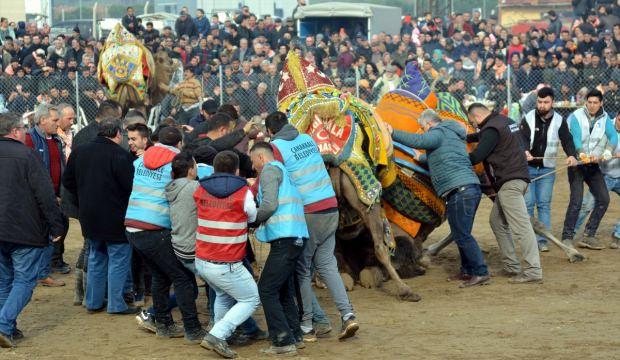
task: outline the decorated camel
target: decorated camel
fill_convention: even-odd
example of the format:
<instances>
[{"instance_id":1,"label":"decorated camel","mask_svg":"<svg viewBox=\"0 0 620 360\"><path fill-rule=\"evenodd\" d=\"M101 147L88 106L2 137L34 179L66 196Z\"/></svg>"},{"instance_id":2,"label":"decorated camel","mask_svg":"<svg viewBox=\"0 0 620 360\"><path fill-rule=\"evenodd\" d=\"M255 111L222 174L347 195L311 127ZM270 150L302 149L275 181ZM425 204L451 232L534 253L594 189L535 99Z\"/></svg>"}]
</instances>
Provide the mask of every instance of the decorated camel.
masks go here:
<instances>
[{"instance_id":1,"label":"decorated camel","mask_svg":"<svg viewBox=\"0 0 620 360\"><path fill-rule=\"evenodd\" d=\"M108 90L110 98L119 102L125 111L131 108L140 109L146 114L146 108L159 104L168 92L172 76L178 66L168 55L166 51L162 49L158 50L154 55L147 48L119 23L114 28L108 36L101 53L98 65L98 77L101 84Z\"/></svg>"},{"instance_id":2,"label":"decorated camel","mask_svg":"<svg viewBox=\"0 0 620 360\"><path fill-rule=\"evenodd\" d=\"M389 123L393 128L414 133L423 133L422 129L416 120L423 110L435 109L442 118L457 121L470 133L474 131L460 105L449 93L434 93L422 77L415 63L409 63L399 89L391 91L380 100L376 108L353 96L337 90L330 80L313 65L290 52L282 71L278 99L279 110L287 112L290 121L300 132L309 134L314 138L328 167L339 202L341 217L337 248L338 263L345 283L351 288L354 279L368 285L382 281L383 271L397 284L397 297L410 301L417 301L421 298L400 278L422 273L429 260L423 258L422 244L433 230L444 221L445 204L432 189L427 169L418 162L422 152L391 141L384 124ZM584 258L573 249L564 249L572 262ZM360 234L366 230L372 243L361 243ZM484 180L484 170L481 165L475 168L477 174ZM449 237L436 246L437 251L449 244ZM492 197L492 189L488 187L486 193ZM383 269L379 271L373 265L378 265Z\"/></svg>"}]
</instances>

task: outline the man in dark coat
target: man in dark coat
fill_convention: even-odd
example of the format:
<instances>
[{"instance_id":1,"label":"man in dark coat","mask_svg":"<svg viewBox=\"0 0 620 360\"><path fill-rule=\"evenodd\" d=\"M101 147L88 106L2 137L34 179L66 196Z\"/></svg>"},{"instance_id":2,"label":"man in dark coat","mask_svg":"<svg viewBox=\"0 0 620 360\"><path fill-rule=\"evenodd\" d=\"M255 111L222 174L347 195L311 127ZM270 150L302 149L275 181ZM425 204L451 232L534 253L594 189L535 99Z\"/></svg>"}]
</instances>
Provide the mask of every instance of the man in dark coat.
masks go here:
<instances>
[{"instance_id":1,"label":"man in dark coat","mask_svg":"<svg viewBox=\"0 0 620 360\"><path fill-rule=\"evenodd\" d=\"M53 241L59 240L64 230L60 211L50 177L38 155L22 143L25 141L25 128L17 114L0 114L0 201L0 280L0 347L14 347L13 341L24 336L15 326L17 317L29 302L36 283L39 267L39 261L50 237Z\"/></svg>"},{"instance_id":2,"label":"man in dark coat","mask_svg":"<svg viewBox=\"0 0 620 360\"><path fill-rule=\"evenodd\" d=\"M104 297L107 289L107 312L117 314L133 314L137 312L137 308L128 307L123 298L123 290L129 273L131 261L131 247L125 236L124 218L132 188L133 178L133 167L130 154L119 145L122 141L122 129L120 120L106 119L99 124L99 136L92 142L78 147L72 152L63 179L63 184L67 190L77 196L79 207L79 218L83 234L89 245L86 300L86 306L89 312L96 312L105 310Z\"/></svg>"},{"instance_id":3,"label":"man in dark coat","mask_svg":"<svg viewBox=\"0 0 620 360\"><path fill-rule=\"evenodd\" d=\"M180 37L186 34L189 38L198 37L198 31L196 25L193 20L185 11L181 11L180 16L175 23L175 31L177 36Z\"/></svg>"}]
</instances>

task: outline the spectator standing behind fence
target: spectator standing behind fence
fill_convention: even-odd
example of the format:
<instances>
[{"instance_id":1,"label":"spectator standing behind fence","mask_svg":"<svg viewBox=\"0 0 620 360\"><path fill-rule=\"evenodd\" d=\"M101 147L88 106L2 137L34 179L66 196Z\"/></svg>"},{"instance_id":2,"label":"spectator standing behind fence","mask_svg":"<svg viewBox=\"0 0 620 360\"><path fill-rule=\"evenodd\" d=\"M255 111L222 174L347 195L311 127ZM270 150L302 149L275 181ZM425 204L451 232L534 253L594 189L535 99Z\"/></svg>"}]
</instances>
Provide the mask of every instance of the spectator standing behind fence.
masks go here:
<instances>
[{"instance_id":1,"label":"spectator standing behind fence","mask_svg":"<svg viewBox=\"0 0 620 360\"><path fill-rule=\"evenodd\" d=\"M107 312L114 314L135 314L138 308L128 307L123 297L124 288L129 275L132 251L125 235L124 217L132 187L133 171L131 155L120 146L122 139L122 129L120 120L106 119L100 123L99 134L95 140L76 148L71 157L63 178L63 183L67 190L77 197L79 204L79 217L82 233L89 247L86 298L86 307L89 313L104 311L106 307L104 298L107 298ZM107 216L100 216L103 212Z\"/></svg>"},{"instance_id":2,"label":"spectator standing behind fence","mask_svg":"<svg viewBox=\"0 0 620 360\"><path fill-rule=\"evenodd\" d=\"M608 207L610 200L604 177L599 166L598 162L607 160L612 157L618 143L618 136L612 120L603 107L603 96L601 92L595 89L589 92L586 97L586 105L572 113L568 119L568 124L579 158L585 163L568 169L568 179L570 187L570 198L567 210L562 233L562 241L572 245L574 241L575 229L583 198L584 182L587 183L595 200L593 209L586 225L583 238L576 244L580 247L601 251L604 247L596 236L599 225Z\"/></svg>"},{"instance_id":3,"label":"spectator standing behind fence","mask_svg":"<svg viewBox=\"0 0 620 360\"><path fill-rule=\"evenodd\" d=\"M467 142L478 141L478 147L469 155L472 165L484 161L486 167L492 171L493 177L490 179L497 193L490 216L490 224L499 246L502 254L503 270L504 274L512 278L508 281L513 284L536 283L542 283L542 272L536 238L528 215L524 197L530 180L527 164L518 125L503 115L491 112L483 104L475 103L468 108L468 115L471 121L477 123L480 133L467 136ZM515 249L515 242L519 244L525 263L523 271Z\"/></svg>"},{"instance_id":4,"label":"spectator standing behind fence","mask_svg":"<svg viewBox=\"0 0 620 360\"><path fill-rule=\"evenodd\" d=\"M135 16L133 7L128 7L126 10L126 14L123 16L122 21L122 25L130 32L135 35L139 34L138 33L138 22L136 17Z\"/></svg>"},{"instance_id":5,"label":"spectator standing behind fence","mask_svg":"<svg viewBox=\"0 0 620 360\"><path fill-rule=\"evenodd\" d=\"M17 317L30 301L39 271L40 260L48 246L49 238L56 242L64 233L64 224L56 199L55 192L47 170L36 153L24 145L26 129L19 116L12 114L0 114L0 166L1 170L0 175L0 277L2 281L0 285L0 347L7 348L14 346L14 341L23 338L23 334L16 326Z\"/></svg>"},{"instance_id":6,"label":"spectator standing behind fence","mask_svg":"<svg viewBox=\"0 0 620 360\"><path fill-rule=\"evenodd\" d=\"M553 110L554 93L552 89L547 86L537 91L536 109L527 113L521 122L520 128L525 150L526 157L528 161L528 168L531 179L542 178L530 184L525 197L529 215L533 218L535 207L538 214L538 219L551 231L551 205L555 176L554 172L557 164L557 159L560 142L564 151L568 156L566 163L570 166L577 166L577 156L573 142L566 120L557 112ZM538 235L538 247L541 252L549 251L546 237Z\"/></svg>"},{"instance_id":7,"label":"spectator standing behind fence","mask_svg":"<svg viewBox=\"0 0 620 360\"><path fill-rule=\"evenodd\" d=\"M62 142L57 133L59 118L57 108L49 105L40 105L35 113L34 120L35 126L27 132L26 137L25 144L34 150L41 158L51 178L58 201L60 202L60 189L62 174L65 167L65 157ZM38 281L41 285L55 287L65 285L64 281L54 279L50 275L52 271L52 258L54 251L54 246L50 241L41 259ZM62 217L66 229L68 226L68 218ZM55 268L61 272L66 269L59 268Z\"/></svg>"}]
</instances>

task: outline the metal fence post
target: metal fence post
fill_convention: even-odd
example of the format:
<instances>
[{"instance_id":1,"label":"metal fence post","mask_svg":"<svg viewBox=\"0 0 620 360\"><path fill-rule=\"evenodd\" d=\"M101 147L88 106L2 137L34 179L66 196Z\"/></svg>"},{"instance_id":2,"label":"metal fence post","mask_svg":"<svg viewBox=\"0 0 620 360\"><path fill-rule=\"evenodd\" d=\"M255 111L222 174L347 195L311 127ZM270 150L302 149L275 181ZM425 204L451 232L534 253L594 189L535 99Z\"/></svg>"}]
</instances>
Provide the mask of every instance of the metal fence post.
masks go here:
<instances>
[{"instance_id":1,"label":"metal fence post","mask_svg":"<svg viewBox=\"0 0 620 360\"><path fill-rule=\"evenodd\" d=\"M79 131L82 127L82 123L83 119L81 119L80 105L79 84L79 72L76 71L75 81L76 97L76 102L75 109L77 122Z\"/></svg>"},{"instance_id":2,"label":"metal fence post","mask_svg":"<svg viewBox=\"0 0 620 360\"><path fill-rule=\"evenodd\" d=\"M360 75L359 68L357 65L354 69L355 69L355 77L356 97L359 98Z\"/></svg>"},{"instance_id":3,"label":"metal fence post","mask_svg":"<svg viewBox=\"0 0 620 360\"><path fill-rule=\"evenodd\" d=\"M511 71L511 65L510 63L507 67L507 77L506 81L507 97L506 106L507 104L507 113L510 114L511 109L512 105L511 90L512 86ZM501 109L497 109L500 110L501 112Z\"/></svg>"},{"instance_id":4,"label":"metal fence post","mask_svg":"<svg viewBox=\"0 0 620 360\"><path fill-rule=\"evenodd\" d=\"M225 90L223 86L223 66L220 64L218 68L219 83L220 91L220 106L223 105L224 99L224 92Z\"/></svg>"}]
</instances>

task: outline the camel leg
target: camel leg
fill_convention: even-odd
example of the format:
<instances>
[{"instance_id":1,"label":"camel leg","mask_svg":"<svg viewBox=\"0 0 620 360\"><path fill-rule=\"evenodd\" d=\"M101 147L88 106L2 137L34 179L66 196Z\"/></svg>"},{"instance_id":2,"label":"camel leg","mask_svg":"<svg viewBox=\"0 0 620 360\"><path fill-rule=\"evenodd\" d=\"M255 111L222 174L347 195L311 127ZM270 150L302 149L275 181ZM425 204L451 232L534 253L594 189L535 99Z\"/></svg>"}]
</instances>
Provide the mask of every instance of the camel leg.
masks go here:
<instances>
[{"instance_id":1,"label":"camel leg","mask_svg":"<svg viewBox=\"0 0 620 360\"><path fill-rule=\"evenodd\" d=\"M347 201L359 214L370 233L374 244L374 248L377 259L384 267L388 273L391 279L397 283L398 291L398 298L409 301L418 301L421 299L419 295L413 293L410 287L404 283L391 263L389 253L383 239L384 233L381 209L379 205L374 205L369 209L359 200L356 189L350 180L342 171L340 177L340 189L343 196Z\"/></svg>"},{"instance_id":2,"label":"camel leg","mask_svg":"<svg viewBox=\"0 0 620 360\"><path fill-rule=\"evenodd\" d=\"M415 256L415 262L413 265L414 268L421 273L425 273L430 265L430 259L428 256L424 256L425 254L419 243L404 230L394 223L390 223L392 230L393 235L395 239L404 239L410 243L413 252Z\"/></svg>"},{"instance_id":3,"label":"camel leg","mask_svg":"<svg viewBox=\"0 0 620 360\"><path fill-rule=\"evenodd\" d=\"M538 235L544 236L556 245L565 252L568 257L569 262L578 262L582 261L586 259L584 255L580 254L574 247L570 247L564 244L555 237L546 227L546 226L537 219L531 216L530 220L532 224L534 230Z\"/></svg>"}]
</instances>

